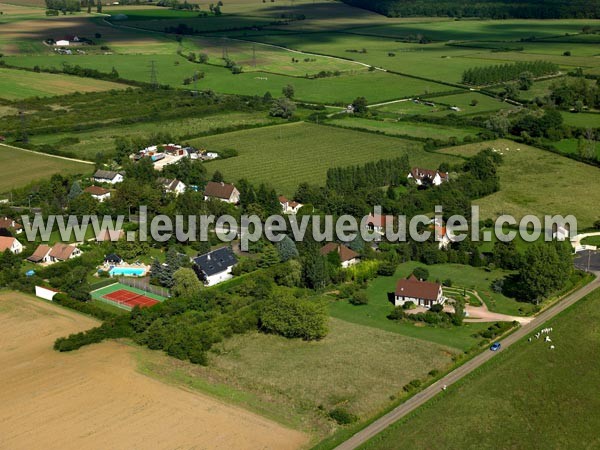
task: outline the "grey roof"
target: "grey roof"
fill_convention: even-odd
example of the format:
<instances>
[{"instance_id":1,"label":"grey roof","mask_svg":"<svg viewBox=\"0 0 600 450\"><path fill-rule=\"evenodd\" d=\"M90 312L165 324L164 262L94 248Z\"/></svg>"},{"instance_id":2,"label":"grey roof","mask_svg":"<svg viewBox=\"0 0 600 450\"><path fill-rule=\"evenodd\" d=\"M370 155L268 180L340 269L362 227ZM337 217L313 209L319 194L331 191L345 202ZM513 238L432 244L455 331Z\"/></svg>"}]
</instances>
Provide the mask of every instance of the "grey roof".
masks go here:
<instances>
[{"instance_id":1,"label":"grey roof","mask_svg":"<svg viewBox=\"0 0 600 450\"><path fill-rule=\"evenodd\" d=\"M206 276L211 276L224 271L231 267L237 263L237 259L230 247L223 247L218 249L194 258L194 265Z\"/></svg>"},{"instance_id":2,"label":"grey roof","mask_svg":"<svg viewBox=\"0 0 600 450\"><path fill-rule=\"evenodd\" d=\"M109 179L111 180L115 178L118 174L118 172L113 171L101 170L97 170L94 174L94 178L101 179Z\"/></svg>"}]
</instances>

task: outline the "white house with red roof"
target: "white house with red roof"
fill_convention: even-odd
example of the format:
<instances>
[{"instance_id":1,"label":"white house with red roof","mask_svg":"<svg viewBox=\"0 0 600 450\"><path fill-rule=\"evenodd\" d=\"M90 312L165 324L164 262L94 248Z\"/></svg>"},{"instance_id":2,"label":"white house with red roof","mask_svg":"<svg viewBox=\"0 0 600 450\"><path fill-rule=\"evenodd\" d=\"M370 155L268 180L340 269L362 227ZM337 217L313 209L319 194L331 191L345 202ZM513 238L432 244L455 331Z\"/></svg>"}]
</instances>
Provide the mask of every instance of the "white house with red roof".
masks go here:
<instances>
[{"instance_id":1,"label":"white house with red roof","mask_svg":"<svg viewBox=\"0 0 600 450\"><path fill-rule=\"evenodd\" d=\"M111 194L109 190L99 186L92 185L84 189L84 192L88 193L96 200L100 202L104 202L106 200L110 198Z\"/></svg>"},{"instance_id":2,"label":"white house with red roof","mask_svg":"<svg viewBox=\"0 0 600 450\"><path fill-rule=\"evenodd\" d=\"M293 200L289 200L284 196L280 196L279 198L279 202L281 206L283 213L288 214L296 214L303 205L303 204L300 203Z\"/></svg>"},{"instance_id":3,"label":"white house with red roof","mask_svg":"<svg viewBox=\"0 0 600 450\"><path fill-rule=\"evenodd\" d=\"M227 203L234 204L239 203L240 193L234 185L221 182L217 182L209 181L206 186L204 190L204 197L205 201L213 199L219 200Z\"/></svg>"},{"instance_id":4,"label":"white house with red roof","mask_svg":"<svg viewBox=\"0 0 600 450\"><path fill-rule=\"evenodd\" d=\"M12 237L0 236L0 252L3 252L7 250L14 254L20 254L23 250L23 246L16 238Z\"/></svg>"},{"instance_id":5,"label":"white house with red roof","mask_svg":"<svg viewBox=\"0 0 600 450\"><path fill-rule=\"evenodd\" d=\"M391 225L395 217L391 215L369 214L366 218L366 226L368 230L378 233L382 235L385 234L386 224L389 221Z\"/></svg>"},{"instance_id":6,"label":"white house with red roof","mask_svg":"<svg viewBox=\"0 0 600 450\"><path fill-rule=\"evenodd\" d=\"M414 180L416 184L420 186L428 182L433 185L438 186L445 182L449 181L449 177L448 172L443 173L438 170L422 169L423 168L413 167L406 178Z\"/></svg>"},{"instance_id":7,"label":"white house with red roof","mask_svg":"<svg viewBox=\"0 0 600 450\"><path fill-rule=\"evenodd\" d=\"M436 304L443 304L446 299L443 294L442 288L442 284L418 280L413 274L407 279L401 279L397 281L394 300L394 306L401 306L408 302L412 302L416 305L428 308Z\"/></svg>"}]
</instances>

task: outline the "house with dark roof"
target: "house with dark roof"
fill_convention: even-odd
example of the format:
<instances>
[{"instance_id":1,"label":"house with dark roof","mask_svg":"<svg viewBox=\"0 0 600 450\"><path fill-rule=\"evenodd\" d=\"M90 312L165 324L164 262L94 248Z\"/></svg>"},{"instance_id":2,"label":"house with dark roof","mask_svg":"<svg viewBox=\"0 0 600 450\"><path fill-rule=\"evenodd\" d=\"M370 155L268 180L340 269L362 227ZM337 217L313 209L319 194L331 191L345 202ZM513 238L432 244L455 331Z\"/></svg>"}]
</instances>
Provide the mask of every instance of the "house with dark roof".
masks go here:
<instances>
[{"instance_id":1,"label":"house with dark roof","mask_svg":"<svg viewBox=\"0 0 600 450\"><path fill-rule=\"evenodd\" d=\"M227 203L236 204L239 202L240 194L236 187L234 185L221 182L217 182L209 181L206 186L204 192L204 199L207 201L211 199L216 199Z\"/></svg>"},{"instance_id":2,"label":"house with dark roof","mask_svg":"<svg viewBox=\"0 0 600 450\"><path fill-rule=\"evenodd\" d=\"M337 252L339 255L342 267L347 268L358 263L360 259L360 255L356 252L348 247L342 244L332 242L328 243L320 249L320 254L324 256L331 254L329 253Z\"/></svg>"},{"instance_id":3,"label":"house with dark roof","mask_svg":"<svg viewBox=\"0 0 600 450\"><path fill-rule=\"evenodd\" d=\"M103 170L97 170L93 176L94 181L99 183L103 183L114 184L122 182L124 179L123 175L119 172Z\"/></svg>"},{"instance_id":4,"label":"house with dark roof","mask_svg":"<svg viewBox=\"0 0 600 450\"><path fill-rule=\"evenodd\" d=\"M423 168L413 167L407 177L410 181L411 178L418 186L429 184L433 185L438 186L445 182L449 181L449 177L448 172L440 172L439 170L421 169Z\"/></svg>"},{"instance_id":5,"label":"house with dark roof","mask_svg":"<svg viewBox=\"0 0 600 450\"><path fill-rule=\"evenodd\" d=\"M436 304L443 304L446 299L443 295L442 284L418 280L413 274L407 279L401 279L397 281L394 299L394 306L401 306L408 302L412 302L416 305L428 308Z\"/></svg>"},{"instance_id":6,"label":"house with dark roof","mask_svg":"<svg viewBox=\"0 0 600 450\"><path fill-rule=\"evenodd\" d=\"M179 180L175 179L170 179L161 177L156 180L160 183L166 193L172 193L178 195L184 193L186 189L186 185Z\"/></svg>"},{"instance_id":7,"label":"house with dark roof","mask_svg":"<svg viewBox=\"0 0 600 450\"><path fill-rule=\"evenodd\" d=\"M111 194L109 190L99 186L92 185L84 189L84 192L88 193L96 200L100 202L102 202L106 200L111 197L110 196Z\"/></svg>"},{"instance_id":8,"label":"house with dark roof","mask_svg":"<svg viewBox=\"0 0 600 450\"><path fill-rule=\"evenodd\" d=\"M193 258L193 269L200 280L207 286L211 286L227 280L233 278L232 269L237 263L237 258L230 247L223 247Z\"/></svg>"},{"instance_id":9,"label":"house with dark roof","mask_svg":"<svg viewBox=\"0 0 600 450\"><path fill-rule=\"evenodd\" d=\"M3 232L7 232L12 235L12 233L19 234L22 232L22 225L17 222L13 219L6 217L2 217L0 220L0 234L4 235Z\"/></svg>"},{"instance_id":10,"label":"house with dark roof","mask_svg":"<svg viewBox=\"0 0 600 450\"><path fill-rule=\"evenodd\" d=\"M123 260L119 255L115 254L109 254L105 256L104 260L105 264L110 265L119 265L123 263Z\"/></svg>"}]
</instances>

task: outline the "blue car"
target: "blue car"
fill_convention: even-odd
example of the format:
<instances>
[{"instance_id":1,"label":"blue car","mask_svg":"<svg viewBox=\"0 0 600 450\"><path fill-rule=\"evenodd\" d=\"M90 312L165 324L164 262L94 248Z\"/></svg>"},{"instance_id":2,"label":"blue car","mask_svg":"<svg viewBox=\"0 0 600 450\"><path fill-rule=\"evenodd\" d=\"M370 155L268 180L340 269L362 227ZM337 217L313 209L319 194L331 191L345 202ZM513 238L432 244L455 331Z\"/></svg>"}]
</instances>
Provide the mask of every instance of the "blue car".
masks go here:
<instances>
[{"instance_id":1,"label":"blue car","mask_svg":"<svg viewBox=\"0 0 600 450\"><path fill-rule=\"evenodd\" d=\"M500 349L501 345L501 344L497 342L493 344L490 348L491 351L496 351Z\"/></svg>"}]
</instances>

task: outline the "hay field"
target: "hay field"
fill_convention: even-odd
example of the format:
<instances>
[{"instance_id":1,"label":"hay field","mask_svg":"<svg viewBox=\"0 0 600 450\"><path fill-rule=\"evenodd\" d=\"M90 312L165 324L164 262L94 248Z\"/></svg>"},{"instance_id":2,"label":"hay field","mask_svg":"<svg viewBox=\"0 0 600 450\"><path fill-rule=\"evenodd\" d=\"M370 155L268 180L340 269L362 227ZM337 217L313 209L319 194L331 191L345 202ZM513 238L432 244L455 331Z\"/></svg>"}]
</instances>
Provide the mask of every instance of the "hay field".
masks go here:
<instances>
[{"instance_id":1,"label":"hay field","mask_svg":"<svg viewBox=\"0 0 600 450\"><path fill-rule=\"evenodd\" d=\"M50 176L56 173L67 174L85 174L93 172L94 168L93 164L87 164L71 160L58 158L47 155L31 152L1 145L0 148L0 192L5 192L11 189L24 186L33 181L42 179Z\"/></svg>"},{"instance_id":2,"label":"hay field","mask_svg":"<svg viewBox=\"0 0 600 450\"><path fill-rule=\"evenodd\" d=\"M0 441L3 448L20 449L41 448L82 448L91 449L128 448L295 449L307 442L305 435L287 429L241 409L223 404L213 399L161 383L137 372L132 348L124 343L110 342L88 347L72 353L59 353L52 350L52 344L57 337L89 328L97 324L94 320L20 293L6 292L0 295L0 327L3 331L3 344L0 348L0 382L4 388L0 391Z\"/></svg>"},{"instance_id":3,"label":"hay field","mask_svg":"<svg viewBox=\"0 0 600 450\"><path fill-rule=\"evenodd\" d=\"M44 73L38 73L21 70L4 69L0 67L0 97L10 100L22 99L32 97L44 97L67 94L77 92L83 93L127 88L127 85L112 82L79 77L67 75Z\"/></svg>"}]
</instances>

